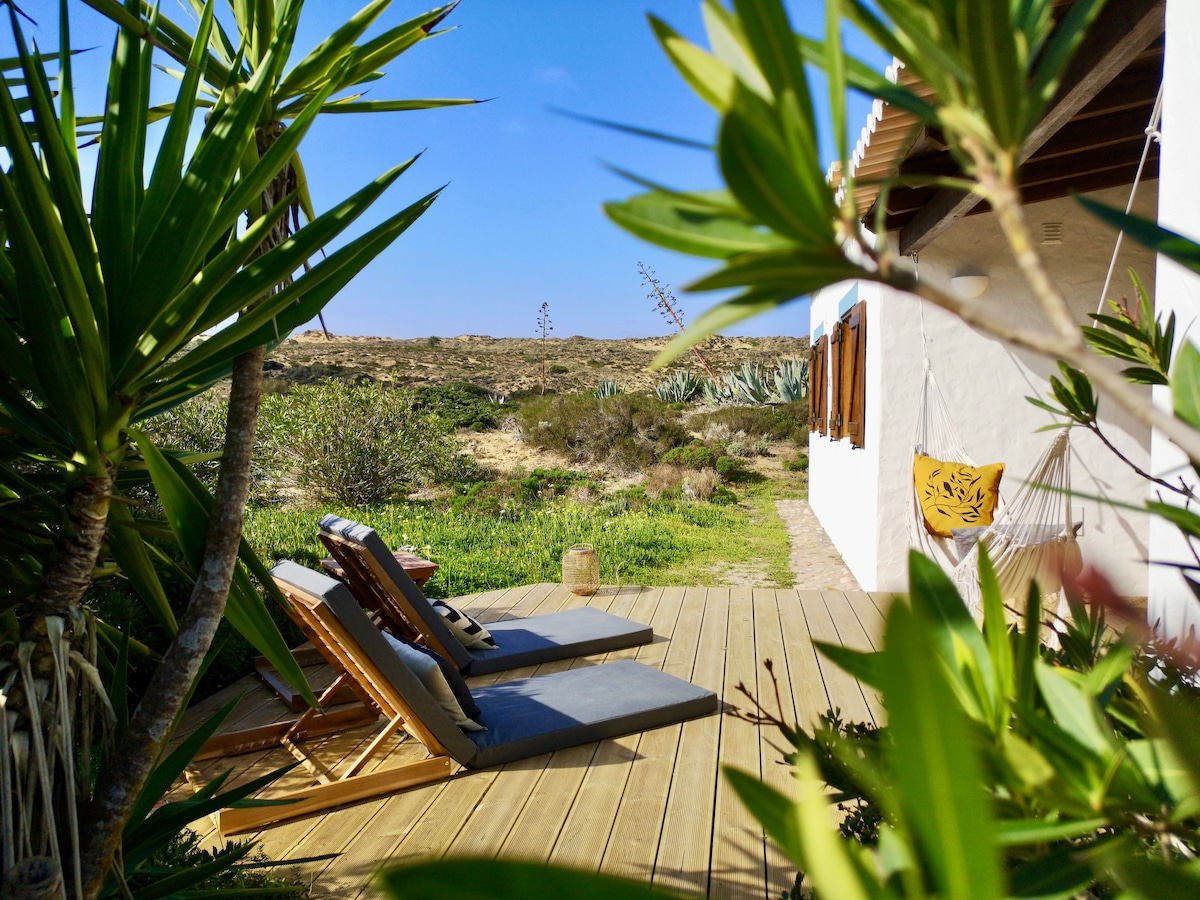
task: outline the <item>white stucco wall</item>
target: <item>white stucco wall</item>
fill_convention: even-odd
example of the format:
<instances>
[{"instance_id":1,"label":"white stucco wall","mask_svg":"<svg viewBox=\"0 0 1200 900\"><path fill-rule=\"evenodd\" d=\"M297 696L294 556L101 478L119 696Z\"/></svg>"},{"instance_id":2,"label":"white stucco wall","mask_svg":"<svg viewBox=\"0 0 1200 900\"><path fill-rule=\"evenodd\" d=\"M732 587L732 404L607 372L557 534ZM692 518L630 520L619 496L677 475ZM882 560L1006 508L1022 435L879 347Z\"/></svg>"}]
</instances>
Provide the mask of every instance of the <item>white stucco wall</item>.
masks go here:
<instances>
[{"instance_id":1,"label":"white stucco wall","mask_svg":"<svg viewBox=\"0 0 1200 900\"><path fill-rule=\"evenodd\" d=\"M1200 85L1200 77L1195 64L1195 53L1200 44L1200 5L1193 0L1168 0L1166 11L1166 51L1164 69L1164 100L1160 170L1162 190L1159 207L1160 224L1194 239L1200 239L1200 169L1195 162L1196 147L1200 145L1200 119L1196 114L1195 104ZM1152 564L1149 577L1148 621L1160 623L1161 632L1170 637L1186 636L1190 628L1200 629L1200 605L1175 569ZM1175 311L1180 337L1197 341L1196 317L1200 314L1200 277L1161 257L1158 264L1156 305L1160 315ZM1195 562L1176 529L1159 519L1151 523L1150 546L1151 560ZM1171 478L1187 471L1184 455L1156 432L1153 439L1152 464L1154 474ZM1160 389L1155 392L1155 403L1165 410L1171 410L1168 390Z\"/></svg>"},{"instance_id":2,"label":"white stucco wall","mask_svg":"<svg viewBox=\"0 0 1200 900\"><path fill-rule=\"evenodd\" d=\"M907 583L909 496L912 486L912 444L922 390L922 309L917 298L860 283L860 297L868 301L866 447L859 450L813 433L810 437L810 505L861 585L867 590L903 590ZM951 409L956 430L970 455L979 463L1002 461L1007 465L1001 493L1010 499L1053 438L1035 430L1051 422L1050 416L1025 401L1025 395L1046 395L1053 363L974 332L952 315L925 304L923 320L931 366ZM1027 326L1040 315L989 213L965 218L920 255L919 277L945 282L956 272L974 268L991 276L985 299L1006 315ZM1049 266L1081 322L1096 308L1116 234L1092 220L1073 200L1059 200L1028 206L1029 221L1038 232L1043 221L1063 224L1063 244L1042 247ZM1148 524L1144 516L1120 512L1098 501L1077 499L1074 515L1085 522L1080 544L1086 561L1101 563L1123 595L1145 596ZM1144 493L1144 482L1119 461L1092 435L1078 430L1073 436L1073 487L1076 492L1137 504ZM1144 466L1149 462L1149 432L1106 404L1101 406L1105 434L1130 458ZM1131 293L1124 268L1133 264L1153 291L1154 256L1130 245L1122 254L1109 296ZM810 335L822 326L828 334L849 284L823 290L812 302ZM1144 185L1138 208L1154 210L1155 184ZM1124 189L1099 193L1100 199L1123 206L1128 192Z\"/></svg>"}]
</instances>

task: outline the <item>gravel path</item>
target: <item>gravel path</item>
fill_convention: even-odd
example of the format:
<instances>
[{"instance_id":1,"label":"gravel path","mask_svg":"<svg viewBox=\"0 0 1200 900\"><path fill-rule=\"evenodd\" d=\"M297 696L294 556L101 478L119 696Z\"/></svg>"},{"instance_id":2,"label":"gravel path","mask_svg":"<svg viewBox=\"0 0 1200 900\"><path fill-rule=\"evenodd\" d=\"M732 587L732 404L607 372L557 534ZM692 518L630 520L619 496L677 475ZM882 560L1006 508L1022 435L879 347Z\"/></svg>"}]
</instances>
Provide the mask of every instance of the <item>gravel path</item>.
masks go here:
<instances>
[{"instance_id":1,"label":"gravel path","mask_svg":"<svg viewBox=\"0 0 1200 900\"><path fill-rule=\"evenodd\" d=\"M787 528L791 545L790 562L795 579L795 587L802 589L831 590L861 590L860 586L823 529L806 500L776 500L776 509Z\"/></svg>"}]
</instances>

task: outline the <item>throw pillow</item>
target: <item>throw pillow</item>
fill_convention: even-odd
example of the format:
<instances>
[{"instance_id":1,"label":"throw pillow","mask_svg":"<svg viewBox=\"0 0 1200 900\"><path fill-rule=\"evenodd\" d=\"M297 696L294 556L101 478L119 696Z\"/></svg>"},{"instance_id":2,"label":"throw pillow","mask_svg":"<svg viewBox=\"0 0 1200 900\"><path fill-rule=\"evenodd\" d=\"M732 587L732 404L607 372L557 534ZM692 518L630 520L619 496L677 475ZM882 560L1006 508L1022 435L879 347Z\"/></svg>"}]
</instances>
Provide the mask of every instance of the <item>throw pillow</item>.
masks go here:
<instances>
[{"instance_id":1,"label":"throw pillow","mask_svg":"<svg viewBox=\"0 0 1200 900\"><path fill-rule=\"evenodd\" d=\"M1004 471L1004 463L998 463L977 467L951 462L946 462L918 454L914 459L914 480L926 530L931 534L942 537L952 537L952 529L991 525L998 500L998 487Z\"/></svg>"},{"instance_id":2,"label":"throw pillow","mask_svg":"<svg viewBox=\"0 0 1200 900\"><path fill-rule=\"evenodd\" d=\"M437 655L407 641L384 632L383 636L409 670L418 678L429 693L458 727L465 731L486 731L486 727L474 719L460 702L440 664L441 660ZM470 696L464 681L461 686L476 717L480 714L479 709ZM457 680L461 682L461 676L456 672Z\"/></svg>"},{"instance_id":3,"label":"throw pillow","mask_svg":"<svg viewBox=\"0 0 1200 900\"><path fill-rule=\"evenodd\" d=\"M464 647L485 650L497 648L497 643L485 627L469 615L442 600L432 600L432 605L439 613L450 630Z\"/></svg>"}]
</instances>

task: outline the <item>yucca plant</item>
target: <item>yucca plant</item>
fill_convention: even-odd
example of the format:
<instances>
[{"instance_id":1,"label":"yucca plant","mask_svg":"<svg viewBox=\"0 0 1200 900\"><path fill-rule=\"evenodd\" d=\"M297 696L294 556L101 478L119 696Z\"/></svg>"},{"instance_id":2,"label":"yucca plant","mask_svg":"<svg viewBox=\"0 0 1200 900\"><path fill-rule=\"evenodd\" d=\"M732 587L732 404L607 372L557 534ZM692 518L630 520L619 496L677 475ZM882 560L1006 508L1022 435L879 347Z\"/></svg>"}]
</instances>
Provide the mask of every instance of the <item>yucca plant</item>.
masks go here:
<instances>
[{"instance_id":1,"label":"yucca plant","mask_svg":"<svg viewBox=\"0 0 1200 900\"><path fill-rule=\"evenodd\" d=\"M438 14L356 48L354 41L387 3L375 2L290 71L291 87L281 90L302 3L235 5L239 31L234 41L216 27L214 1L201 6L195 41L159 16L143 21L139 4L88 0L121 23L111 61L90 212L85 208L77 154L66 2L61 0L62 46L57 108L41 58L28 52L15 13L9 12L22 75L0 86L0 133L10 164L0 175L0 203L7 243L0 258L0 516L0 557L13 588L0 602L4 809L18 839L4 842L4 872L16 876L25 860L43 854L62 866L63 896L92 898L101 890L125 824L223 614L300 686L304 682L251 580L251 572L270 591L270 578L240 538L263 348L314 316L333 295L429 207L437 192L415 201L310 267L309 261L362 214L413 162L400 164L327 212L283 225L302 196L295 152L317 113L328 110L350 75L372 80L379 65L425 37ZM173 640L115 751L105 757L95 784L88 732L108 702L96 676L97 627L80 602L94 574L120 569ZM234 370L225 458L214 499L176 457L163 453L135 427L139 421L208 387ZM175 537L197 579L185 616L178 623L157 576L147 535ZM157 113L147 109L154 46L164 46L185 62L176 101ZM150 474L167 519L161 526L133 517L122 490L133 467ZM27 747L44 776L30 777L16 803L13 761L18 747ZM147 155L146 124L159 114L169 117L158 152ZM237 64L226 67L207 50L218 40ZM192 341L238 312L241 317L203 342ZM196 111L208 105L203 132L193 134ZM199 97L205 79L220 86L207 101ZM23 689L29 683L50 684L49 693Z\"/></svg>"},{"instance_id":2,"label":"yucca plant","mask_svg":"<svg viewBox=\"0 0 1200 900\"><path fill-rule=\"evenodd\" d=\"M655 386L655 393L660 400L667 403L686 403L693 399L701 391L702 381L689 370L679 369L671 372L665 379Z\"/></svg>"}]
</instances>

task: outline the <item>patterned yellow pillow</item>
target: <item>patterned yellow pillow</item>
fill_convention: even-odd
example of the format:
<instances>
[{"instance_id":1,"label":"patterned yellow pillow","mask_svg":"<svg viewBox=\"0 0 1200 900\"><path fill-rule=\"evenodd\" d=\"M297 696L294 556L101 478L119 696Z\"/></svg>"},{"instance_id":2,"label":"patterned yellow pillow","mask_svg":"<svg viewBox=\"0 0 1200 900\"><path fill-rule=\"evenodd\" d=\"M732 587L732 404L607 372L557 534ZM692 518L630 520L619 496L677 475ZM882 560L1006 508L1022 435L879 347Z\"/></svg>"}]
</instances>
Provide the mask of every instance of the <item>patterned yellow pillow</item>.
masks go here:
<instances>
[{"instance_id":1,"label":"patterned yellow pillow","mask_svg":"<svg viewBox=\"0 0 1200 900\"><path fill-rule=\"evenodd\" d=\"M1003 462L977 467L951 462L946 462L918 454L914 460L914 481L924 520L925 529L931 534L950 538L952 529L959 528L991 525L998 498L998 487L1005 468Z\"/></svg>"}]
</instances>

